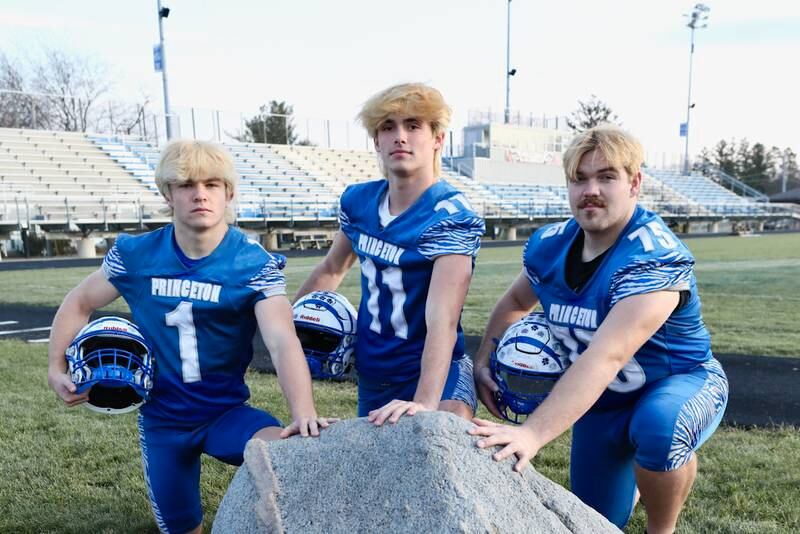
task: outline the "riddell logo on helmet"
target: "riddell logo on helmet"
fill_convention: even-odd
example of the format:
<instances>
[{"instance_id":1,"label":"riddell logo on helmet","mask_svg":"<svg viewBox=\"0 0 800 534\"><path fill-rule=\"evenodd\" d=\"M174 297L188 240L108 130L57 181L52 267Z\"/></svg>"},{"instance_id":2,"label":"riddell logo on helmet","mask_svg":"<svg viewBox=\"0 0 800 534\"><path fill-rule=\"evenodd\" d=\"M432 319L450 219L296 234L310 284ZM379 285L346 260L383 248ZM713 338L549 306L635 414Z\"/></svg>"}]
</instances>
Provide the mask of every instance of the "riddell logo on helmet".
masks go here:
<instances>
[{"instance_id":1,"label":"riddell logo on helmet","mask_svg":"<svg viewBox=\"0 0 800 534\"><path fill-rule=\"evenodd\" d=\"M321 322L321 319L318 317L316 317L304 315L301 314L299 317L301 319L314 322Z\"/></svg>"},{"instance_id":2,"label":"riddell logo on helmet","mask_svg":"<svg viewBox=\"0 0 800 534\"><path fill-rule=\"evenodd\" d=\"M530 365L526 363L515 360L512 360L512 362L515 366L526 369L533 369L533 366Z\"/></svg>"},{"instance_id":3,"label":"riddell logo on helmet","mask_svg":"<svg viewBox=\"0 0 800 534\"><path fill-rule=\"evenodd\" d=\"M127 328L118 326L104 326L103 325L102 330L112 330L116 331L127 332L128 330Z\"/></svg>"}]
</instances>

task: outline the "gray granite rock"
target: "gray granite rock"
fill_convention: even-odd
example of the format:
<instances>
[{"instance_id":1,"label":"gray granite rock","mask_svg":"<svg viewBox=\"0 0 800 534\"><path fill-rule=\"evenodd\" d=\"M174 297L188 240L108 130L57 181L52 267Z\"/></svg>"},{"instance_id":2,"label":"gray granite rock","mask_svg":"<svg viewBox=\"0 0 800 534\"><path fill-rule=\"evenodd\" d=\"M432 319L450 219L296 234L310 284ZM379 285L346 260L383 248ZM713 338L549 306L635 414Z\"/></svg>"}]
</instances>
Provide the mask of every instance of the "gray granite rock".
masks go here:
<instances>
[{"instance_id":1,"label":"gray granite rock","mask_svg":"<svg viewBox=\"0 0 800 534\"><path fill-rule=\"evenodd\" d=\"M219 534L259 532L314 533L484 533L488 532L585 533L620 532L615 527L565 489L529 468L520 474L512 471L513 461L494 462L489 451L475 448L476 438L466 434L472 423L447 413L433 412L403 418L395 425L376 427L362 418L336 423L315 439L297 437L268 443L254 439L248 444L243 465L237 472L217 512L212 533Z\"/></svg>"}]
</instances>

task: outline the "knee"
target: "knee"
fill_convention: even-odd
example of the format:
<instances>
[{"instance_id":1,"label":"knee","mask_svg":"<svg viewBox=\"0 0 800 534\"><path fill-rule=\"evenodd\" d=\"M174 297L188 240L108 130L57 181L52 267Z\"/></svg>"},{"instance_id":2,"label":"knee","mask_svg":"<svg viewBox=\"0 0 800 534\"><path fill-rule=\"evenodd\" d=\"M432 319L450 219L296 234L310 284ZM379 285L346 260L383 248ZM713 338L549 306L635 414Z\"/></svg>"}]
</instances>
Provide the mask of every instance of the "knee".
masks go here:
<instances>
[{"instance_id":1,"label":"knee","mask_svg":"<svg viewBox=\"0 0 800 534\"><path fill-rule=\"evenodd\" d=\"M635 461L638 466L652 472L663 472L672 471L679 468L690 461L696 441L692 432L676 422L675 418L660 416L652 413L650 417L639 414L632 419L629 429L629 438L635 447Z\"/></svg>"}]
</instances>

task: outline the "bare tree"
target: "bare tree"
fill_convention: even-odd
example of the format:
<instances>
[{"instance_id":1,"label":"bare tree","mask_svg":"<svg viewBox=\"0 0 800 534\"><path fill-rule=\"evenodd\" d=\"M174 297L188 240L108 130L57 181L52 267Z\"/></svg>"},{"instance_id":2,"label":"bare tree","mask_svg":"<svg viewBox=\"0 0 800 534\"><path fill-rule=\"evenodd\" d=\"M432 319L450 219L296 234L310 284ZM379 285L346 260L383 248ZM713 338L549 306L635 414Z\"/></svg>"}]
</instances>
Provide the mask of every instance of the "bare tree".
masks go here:
<instances>
[{"instance_id":1,"label":"bare tree","mask_svg":"<svg viewBox=\"0 0 800 534\"><path fill-rule=\"evenodd\" d=\"M6 55L0 52L0 102L0 127L19 128L34 128L39 124L46 123L46 118L37 99L27 93L23 73L19 67L10 61Z\"/></svg>"},{"instance_id":2,"label":"bare tree","mask_svg":"<svg viewBox=\"0 0 800 534\"><path fill-rule=\"evenodd\" d=\"M95 109L99 99L109 91L110 85L106 68L80 56L71 56L57 50L46 50L44 61L33 67L33 87L38 92L53 96L47 99L49 105L47 111L53 122L52 126L65 131L87 131L93 118L92 114L99 111Z\"/></svg>"},{"instance_id":3,"label":"bare tree","mask_svg":"<svg viewBox=\"0 0 800 534\"><path fill-rule=\"evenodd\" d=\"M153 115L147 112L147 106L150 102L150 98L144 94L140 103L136 103L113 101L108 101L98 106L99 108L99 114L94 129L98 131L106 131L110 133L127 135L136 134L146 138L146 127L147 119Z\"/></svg>"}]
</instances>

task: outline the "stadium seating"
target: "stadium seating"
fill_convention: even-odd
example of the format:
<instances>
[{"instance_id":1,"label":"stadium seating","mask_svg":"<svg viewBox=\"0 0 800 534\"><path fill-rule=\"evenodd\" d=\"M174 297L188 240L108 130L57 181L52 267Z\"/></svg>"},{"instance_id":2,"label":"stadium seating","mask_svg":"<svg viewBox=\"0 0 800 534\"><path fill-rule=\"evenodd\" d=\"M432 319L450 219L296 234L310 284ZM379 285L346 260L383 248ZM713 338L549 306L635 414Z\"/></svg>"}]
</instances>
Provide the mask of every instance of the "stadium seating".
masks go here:
<instances>
[{"instance_id":1,"label":"stadium seating","mask_svg":"<svg viewBox=\"0 0 800 534\"><path fill-rule=\"evenodd\" d=\"M251 143L226 144L233 155L237 170L241 178L238 196L239 218L312 219L333 218L337 216L339 193L326 176L300 167L279 153L278 145L267 145Z\"/></svg>"},{"instance_id":2,"label":"stadium seating","mask_svg":"<svg viewBox=\"0 0 800 534\"><path fill-rule=\"evenodd\" d=\"M738 195L723 187L712 180L700 174L682 175L679 171L661 170L649 170L651 175L673 190L678 192L694 203L701 206L710 213L725 216L758 216L766 213L763 205Z\"/></svg>"},{"instance_id":3,"label":"stadium seating","mask_svg":"<svg viewBox=\"0 0 800 534\"><path fill-rule=\"evenodd\" d=\"M4 201L0 213L4 219L19 218L68 225L91 221L137 220L143 212L156 213L164 205L159 193L144 186L100 148L84 133L5 129L0 129L0 192Z\"/></svg>"},{"instance_id":4,"label":"stadium seating","mask_svg":"<svg viewBox=\"0 0 800 534\"><path fill-rule=\"evenodd\" d=\"M134 221L144 219L167 220L163 210L165 204L155 185L154 172L159 156L159 148L140 138L65 132L0 129L0 220L26 219L71 225L91 221ZM245 143L226 143L241 178L237 198L237 216L240 221L335 221L338 210L338 199L347 185L380 177L376 155L370 151L330 149L310 146ZM682 176L676 172L647 168L640 199L645 206L663 215L708 217L761 215L767 213L762 205L739 196L701 175ZM551 220L570 216L566 185L540 185L533 176L524 183L503 183L496 180L476 181L453 170L444 160L443 177L464 193L477 212L487 218L538 219Z\"/></svg>"}]
</instances>

